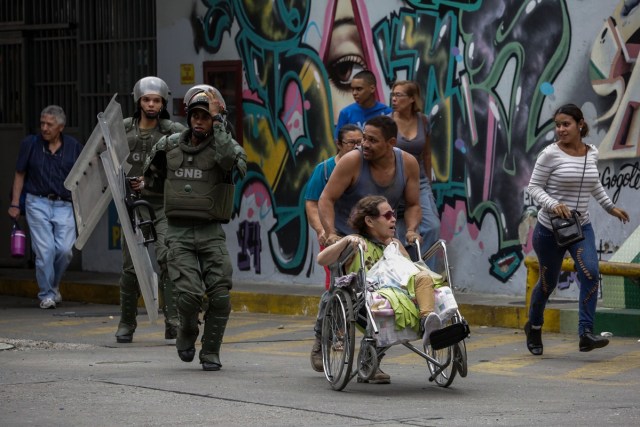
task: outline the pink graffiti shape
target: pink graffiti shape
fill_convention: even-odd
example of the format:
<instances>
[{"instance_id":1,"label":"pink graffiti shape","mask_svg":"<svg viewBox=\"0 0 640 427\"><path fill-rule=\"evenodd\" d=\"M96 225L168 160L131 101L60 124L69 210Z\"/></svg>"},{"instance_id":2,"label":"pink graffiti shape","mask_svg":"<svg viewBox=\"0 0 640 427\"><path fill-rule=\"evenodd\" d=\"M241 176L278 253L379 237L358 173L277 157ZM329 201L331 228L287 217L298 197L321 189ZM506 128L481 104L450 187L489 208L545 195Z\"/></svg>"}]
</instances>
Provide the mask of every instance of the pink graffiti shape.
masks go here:
<instances>
[{"instance_id":1,"label":"pink graffiti shape","mask_svg":"<svg viewBox=\"0 0 640 427\"><path fill-rule=\"evenodd\" d=\"M446 205L441 218L441 238L447 241L449 241L462 232L465 224L470 236L475 241L479 235L479 230L477 226L466 223L466 207L464 201L456 201L454 209L450 205ZM460 227L456 228L458 224L458 218L465 218L465 223L460 225Z\"/></svg>"}]
</instances>

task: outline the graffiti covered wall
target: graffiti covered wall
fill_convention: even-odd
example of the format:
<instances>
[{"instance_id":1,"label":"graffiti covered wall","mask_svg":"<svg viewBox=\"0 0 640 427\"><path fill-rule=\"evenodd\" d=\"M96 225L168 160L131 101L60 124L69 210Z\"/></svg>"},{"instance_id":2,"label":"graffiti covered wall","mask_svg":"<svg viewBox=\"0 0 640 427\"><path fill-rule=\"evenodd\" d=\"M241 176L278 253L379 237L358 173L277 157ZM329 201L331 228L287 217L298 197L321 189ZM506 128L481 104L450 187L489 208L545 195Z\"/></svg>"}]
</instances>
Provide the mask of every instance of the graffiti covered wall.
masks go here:
<instances>
[{"instance_id":1,"label":"graffiti covered wall","mask_svg":"<svg viewBox=\"0 0 640 427\"><path fill-rule=\"evenodd\" d=\"M236 187L235 218L225 227L237 279L264 282L271 281L321 286L325 272L313 262L318 250L317 238L306 222L303 192L315 165L334 154L333 129L339 110L353 101L348 83L356 72L367 68L377 75L380 101L388 103L392 82L405 78L418 82L432 126L433 189L441 220L441 237L448 242L455 283L461 290L523 296L525 288L524 257L533 253L530 236L535 220L535 207L525 191L538 152L554 139L553 110L568 101L581 106L593 132L587 141L599 146L601 181L614 201L629 212L633 221L623 227L593 202L590 208L603 260L608 258L639 225L640 212L636 202L639 188L640 74L636 60L640 47L640 8L637 1L601 0L417 0L403 1L381 0L198 0L179 2L158 0L158 74L169 83L173 97L182 97L189 87L180 83L180 64L195 64L195 82L202 82L204 61L242 60L243 145L250 159L249 173ZM572 276L564 286L570 295Z\"/></svg>"}]
</instances>

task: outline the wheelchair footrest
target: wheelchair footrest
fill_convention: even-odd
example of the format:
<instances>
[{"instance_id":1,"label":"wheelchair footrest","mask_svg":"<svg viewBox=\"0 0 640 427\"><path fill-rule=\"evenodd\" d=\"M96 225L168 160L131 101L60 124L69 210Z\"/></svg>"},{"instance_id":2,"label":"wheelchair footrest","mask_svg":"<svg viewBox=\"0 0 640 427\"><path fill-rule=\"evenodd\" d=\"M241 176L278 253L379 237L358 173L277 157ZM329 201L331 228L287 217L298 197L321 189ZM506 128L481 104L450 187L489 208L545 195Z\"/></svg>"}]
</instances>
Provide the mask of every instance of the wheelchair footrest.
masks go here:
<instances>
[{"instance_id":1,"label":"wheelchair footrest","mask_svg":"<svg viewBox=\"0 0 640 427\"><path fill-rule=\"evenodd\" d=\"M468 324L464 321L460 323L456 323L441 329L435 331L430 334L430 339L431 347L435 350L439 350L453 345L463 340L469 336L470 332Z\"/></svg>"}]
</instances>

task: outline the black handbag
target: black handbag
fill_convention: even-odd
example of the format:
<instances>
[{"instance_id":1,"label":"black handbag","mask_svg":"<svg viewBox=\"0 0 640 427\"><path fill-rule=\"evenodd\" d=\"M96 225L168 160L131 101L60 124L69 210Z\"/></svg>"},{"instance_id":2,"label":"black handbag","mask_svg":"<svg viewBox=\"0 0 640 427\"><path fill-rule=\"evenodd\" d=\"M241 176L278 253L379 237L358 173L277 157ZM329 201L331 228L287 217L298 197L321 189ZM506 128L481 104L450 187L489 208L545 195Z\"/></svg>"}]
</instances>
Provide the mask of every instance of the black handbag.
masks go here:
<instances>
[{"instance_id":1,"label":"black handbag","mask_svg":"<svg viewBox=\"0 0 640 427\"><path fill-rule=\"evenodd\" d=\"M575 210L571 210L571 217L569 218L555 217L551 219L552 230L557 244L560 248L566 247L583 240L584 238L583 231L580 222L580 213Z\"/></svg>"},{"instance_id":2,"label":"black handbag","mask_svg":"<svg viewBox=\"0 0 640 427\"><path fill-rule=\"evenodd\" d=\"M573 244L584 240L583 230L580 221L581 214L576 210L571 210L571 218L565 218L558 216L552 217L551 220L552 229L557 245L561 248L567 247ZM584 178L586 167L587 153L585 153L585 159L581 181L580 185L578 201L576 203L576 208L578 207L581 195L581 190Z\"/></svg>"}]
</instances>

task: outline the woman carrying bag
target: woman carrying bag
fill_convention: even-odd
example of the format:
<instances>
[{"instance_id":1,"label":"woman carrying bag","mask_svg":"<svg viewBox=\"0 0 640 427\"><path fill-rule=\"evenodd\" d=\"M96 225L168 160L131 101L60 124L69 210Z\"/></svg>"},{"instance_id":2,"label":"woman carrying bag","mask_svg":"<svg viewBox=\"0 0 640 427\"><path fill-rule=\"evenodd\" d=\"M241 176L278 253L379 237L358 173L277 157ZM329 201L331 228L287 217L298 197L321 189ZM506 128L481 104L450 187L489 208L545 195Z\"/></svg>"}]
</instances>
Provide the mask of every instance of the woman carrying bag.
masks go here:
<instances>
[{"instance_id":1,"label":"woman carrying bag","mask_svg":"<svg viewBox=\"0 0 640 427\"><path fill-rule=\"evenodd\" d=\"M599 269L595 237L587 209L591 194L608 213L625 222L630 221L627 212L615 206L606 193L600 181L597 165L599 152L594 145L583 143L582 138L588 135L589 130L581 110L575 104L565 104L554 113L557 141L546 147L538 156L528 187L529 194L541 207L533 234L533 246L539 261L539 280L532 292L529 319L524 328L528 350L535 356L543 355L543 345L541 337L541 329L544 322L543 314L547 301L557 285L565 252L569 252L575 263L580 284L578 333L580 337L579 350L585 352L606 346L609 340L593 333L593 327L598 295ZM582 229L583 238L566 246L556 240L552 222L557 217L571 219L573 210L580 213L576 216Z\"/></svg>"}]
</instances>

